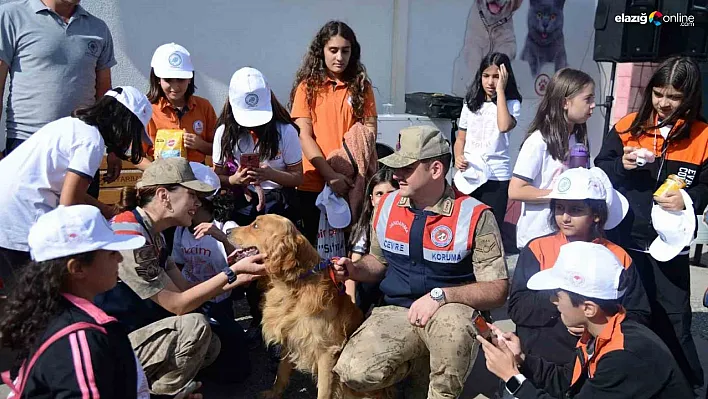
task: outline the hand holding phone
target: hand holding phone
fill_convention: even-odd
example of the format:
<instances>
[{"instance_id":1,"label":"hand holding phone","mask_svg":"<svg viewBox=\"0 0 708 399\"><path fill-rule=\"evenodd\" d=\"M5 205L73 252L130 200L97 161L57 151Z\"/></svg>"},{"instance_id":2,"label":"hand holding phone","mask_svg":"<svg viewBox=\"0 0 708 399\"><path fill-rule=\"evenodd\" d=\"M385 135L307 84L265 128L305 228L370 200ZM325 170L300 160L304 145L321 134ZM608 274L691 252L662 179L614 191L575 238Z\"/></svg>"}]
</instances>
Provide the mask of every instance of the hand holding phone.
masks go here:
<instances>
[{"instance_id":1,"label":"hand holding phone","mask_svg":"<svg viewBox=\"0 0 708 399\"><path fill-rule=\"evenodd\" d=\"M242 153L240 157L240 167L245 168L256 169L260 167L260 159L258 153Z\"/></svg>"}]
</instances>

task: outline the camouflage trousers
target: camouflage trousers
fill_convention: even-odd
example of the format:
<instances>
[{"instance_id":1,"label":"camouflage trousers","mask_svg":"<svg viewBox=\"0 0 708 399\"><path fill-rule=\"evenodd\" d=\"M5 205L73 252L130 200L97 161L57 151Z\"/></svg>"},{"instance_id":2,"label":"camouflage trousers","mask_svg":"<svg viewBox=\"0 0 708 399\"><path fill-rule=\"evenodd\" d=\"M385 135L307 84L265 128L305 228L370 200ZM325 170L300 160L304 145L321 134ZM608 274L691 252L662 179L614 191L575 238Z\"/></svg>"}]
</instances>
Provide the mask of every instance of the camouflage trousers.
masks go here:
<instances>
[{"instance_id":1,"label":"camouflage trousers","mask_svg":"<svg viewBox=\"0 0 708 399\"><path fill-rule=\"evenodd\" d=\"M220 352L221 344L216 334L212 334L211 328L206 318L201 314L187 314L180 316L168 317L134 331L128 335L132 346L143 368L149 383L151 393L162 395L174 395L183 389L196 375L198 371L214 362Z\"/></svg>"},{"instance_id":2,"label":"camouflage trousers","mask_svg":"<svg viewBox=\"0 0 708 399\"><path fill-rule=\"evenodd\" d=\"M358 392L370 392L389 387L401 381L410 374L417 359L429 357L429 382L426 395L429 399L456 398L462 393L465 381L471 371L480 345L475 338L477 331L473 322L477 312L472 308L462 304L450 303L442 306L424 327L415 327L408 321L408 308L393 306L377 307L353 335L345 346L335 367L334 371L348 387Z\"/></svg>"}]
</instances>

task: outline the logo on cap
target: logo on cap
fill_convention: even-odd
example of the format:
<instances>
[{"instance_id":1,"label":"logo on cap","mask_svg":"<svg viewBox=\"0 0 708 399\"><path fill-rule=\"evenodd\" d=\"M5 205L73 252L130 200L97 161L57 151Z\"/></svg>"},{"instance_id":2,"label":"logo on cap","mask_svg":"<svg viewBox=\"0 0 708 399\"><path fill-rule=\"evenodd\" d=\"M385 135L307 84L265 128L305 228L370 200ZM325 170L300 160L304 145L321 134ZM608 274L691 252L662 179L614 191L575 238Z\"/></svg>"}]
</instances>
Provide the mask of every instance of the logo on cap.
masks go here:
<instances>
[{"instance_id":1,"label":"logo on cap","mask_svg":"<svg viewBox=\"0 0 708 399\"><path fill-rule=\"evenodd\" d=\"M585 278L578 274L570 273L567 275L567 279L570 285L577 287L579 287L583 286L585 282Z\"/></svg>"},{"instance_id":2,"label":"logo on cap","mask_svg":"<svg viewBox=\"0 0 708 399\"><path fill-rule=\"evenodd\" d=\"M438 247L445 247L449 245L452 241L453 237L452 230L448 226L439 226L435 227L431 233L431 239L434 245Z\"/></svg>"},{"instance_id":3,"label":"logo on cap","mask_svg":"<svg viewBox=\"0 0 708 399\"><path fill-rule=\"evenodd\" d=\"M193 128L195 132L195 133L200 134L203 132L204 126L202 121L200 120L196 120L193 124Z\"/></svg>"},{"instance_id":4,"label":"logo on cap","mask_svg":"<svg viewBox=\"0 0 708 399\"><path fill-rule=\"evenodd\" d=\"M174 52L168 57L168 61L171 66L176 67L180 66L182 63L182 58L180 54L176 52Z\"/></svg>"},{"instance_id":5,"label":"logo on cap","mask_svg":"<svg viewBox=\"0 0 708 399\"><path fill-rule=\"evenodd\" d=\"M570 188L571 186L571 182L569 178L565 177L559 181L558 187L558 191L561 193L567 192Z\"/></svg>"},{"instance_id":6,"label":"logo on cap","mask_svg":"<svg viewBox=\"0 0 708 399\"><path fill-rule=\"evenodd\" d=\"M254 107L258 105L259 99L258 95L254 93L250 93L248 94L247 94L244 101L250 107Z\"/></svg>"}]
</instances>

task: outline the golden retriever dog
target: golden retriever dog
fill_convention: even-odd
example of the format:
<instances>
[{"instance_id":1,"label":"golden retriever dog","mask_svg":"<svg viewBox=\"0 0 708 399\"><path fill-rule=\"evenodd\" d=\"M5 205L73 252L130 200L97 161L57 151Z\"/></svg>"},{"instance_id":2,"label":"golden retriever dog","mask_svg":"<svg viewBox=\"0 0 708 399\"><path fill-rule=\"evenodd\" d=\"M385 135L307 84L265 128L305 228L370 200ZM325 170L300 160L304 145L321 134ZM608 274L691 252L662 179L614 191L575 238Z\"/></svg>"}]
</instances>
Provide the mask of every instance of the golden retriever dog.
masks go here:
<instances>
[{"instance_id":1,"label":"golden retriever dog","mask_svg":"<svg viewBox=\"0 0 708 399\"><path fill-rule=\"evenodd\" d=\"M254 248L268 256L265 262L269 283L264 298L262 328L264 340L268 345L277 344L282 345L282 356L273 388L263 393L263 398L280 398L286 388L293 368L313 374L317 381L318 399L326 399L353 395L340 382L332 370L347 339L363 321L363 314L352 302L349 296L341 292L337 283L331 277L326 263L322 263L317 251L287 218L275 215L258 216L251 225L232 229L229 233L229 240L244 251Z\"/></svg>"}]
</instances>

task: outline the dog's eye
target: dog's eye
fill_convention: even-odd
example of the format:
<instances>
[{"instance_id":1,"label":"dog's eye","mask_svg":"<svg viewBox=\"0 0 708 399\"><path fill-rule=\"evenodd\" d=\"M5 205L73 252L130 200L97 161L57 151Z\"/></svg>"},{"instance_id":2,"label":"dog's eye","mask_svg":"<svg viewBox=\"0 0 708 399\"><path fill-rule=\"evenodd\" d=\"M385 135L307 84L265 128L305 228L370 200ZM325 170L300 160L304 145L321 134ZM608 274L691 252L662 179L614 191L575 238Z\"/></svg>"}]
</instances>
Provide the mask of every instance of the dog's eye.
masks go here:
<instances>
[{"instance_id":1,"label":"dog's eye","mask_svg":"<svg viewBox=\"0 0 708 399\"><path fill-rule=\"evenodd\" d=\"M255 229L258 229L258 224L256 223L254 223L252 227Z\"/></svg>"}]
</instances>

